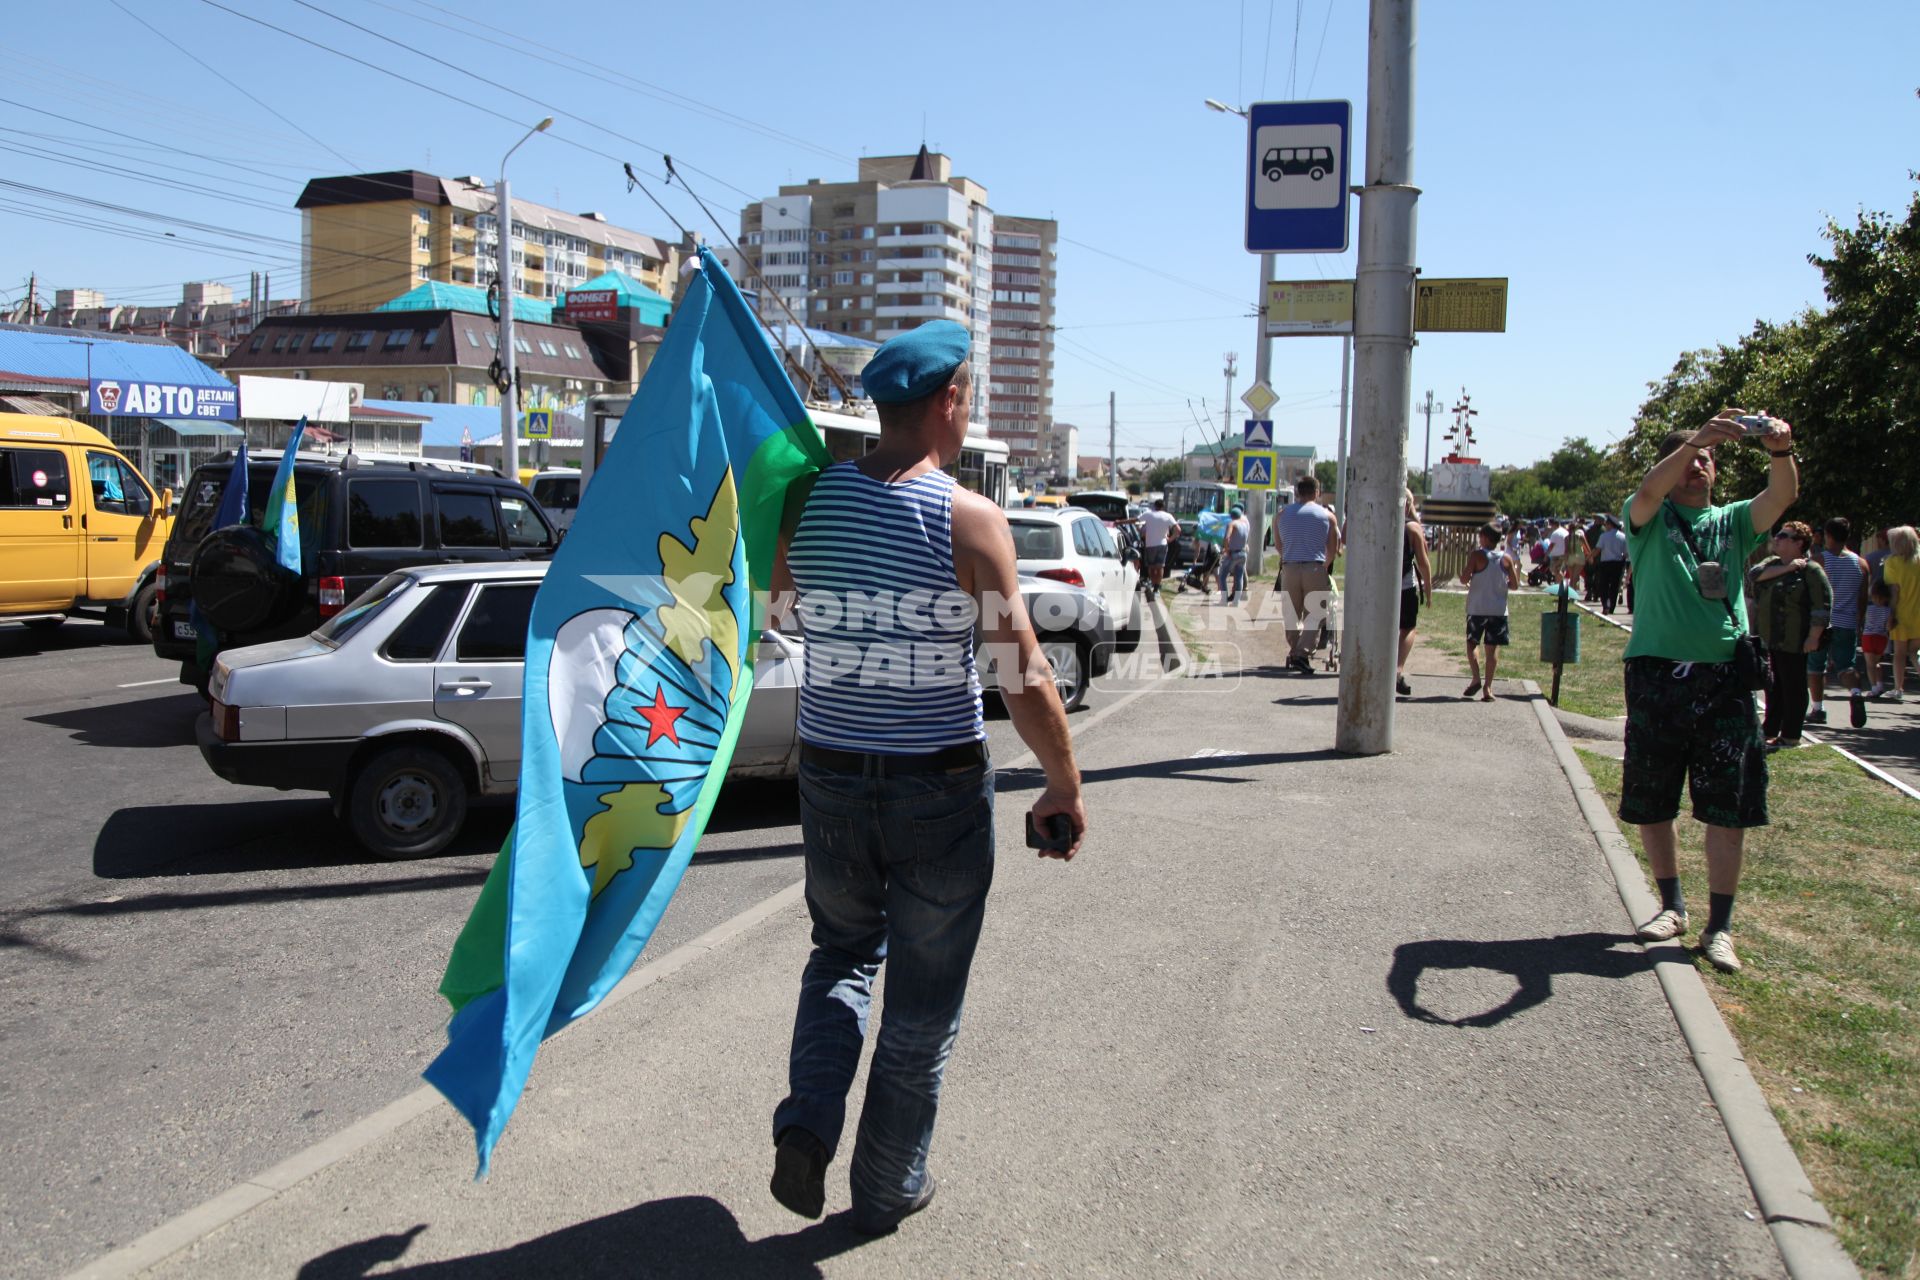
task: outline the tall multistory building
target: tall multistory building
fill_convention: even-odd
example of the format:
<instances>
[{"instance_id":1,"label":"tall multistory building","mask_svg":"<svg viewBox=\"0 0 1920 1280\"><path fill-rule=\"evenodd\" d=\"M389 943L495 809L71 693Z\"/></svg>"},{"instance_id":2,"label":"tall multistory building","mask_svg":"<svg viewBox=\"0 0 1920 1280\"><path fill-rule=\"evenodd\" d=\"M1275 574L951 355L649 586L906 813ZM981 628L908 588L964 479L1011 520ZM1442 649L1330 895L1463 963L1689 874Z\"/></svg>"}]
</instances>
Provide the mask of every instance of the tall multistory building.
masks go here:
<instances>
[{"instance_id":1,"label":"tall multistory building","mask_svg":"<svg viewBox=\"0 0 1920 1280\"><path fill-rule=\"evenodd\" d=\"M499 228L493 187L478 177L446 179L415 170L312 179L295 203L302 216L303 301L310 310L351 312L375 309L422 284L437 282L485 287L496 278ZM671 243L610 223L602 213L571 213L515 198L510 232L516 294L550 300L607 271L619 271L669 299L674 295L679 257Z\"/></svg>"},{"instance_id":2,"label":"tall multistory building","mask_svg":"<svg viewBox=\"0 0 1920 1280\"><path fill-rule=\"evenodd\" d=\"M995 218L984 185L954 173L950 157L922 147L917 154L862 158L854 182L809 181L780 187L779 194L751 203L742 212L740 244L744 260L721 254L744 288L757 290L762 316L770 323L795 319L812 328L881 342L933 319L951 319L970 329L975 419L1008 440L1014 466L1037 466L1041 425L1050 420L1055 223L1040 220ZM1011 275L1001 279L999 247L1011 243L1018 262ZM1009 364L1002 364L1001 341L1010 334ZM1004 420L1000 408L1003 385L1010 409Z\"/></svg>"},{"instance_id":3,"label":"tall multistory building","mask_svg":"<svg viewBox=\"0 0 1920 1280\"><path fill-rule=\"evenodd\" d=\"M1008 443L1010 465L1022 480L1050 468L1053 389L1054 321L1058 224L1052 220L1001 215L995 225L991 322L992 340L990 433Z\"/></svg>"}]
</instances>

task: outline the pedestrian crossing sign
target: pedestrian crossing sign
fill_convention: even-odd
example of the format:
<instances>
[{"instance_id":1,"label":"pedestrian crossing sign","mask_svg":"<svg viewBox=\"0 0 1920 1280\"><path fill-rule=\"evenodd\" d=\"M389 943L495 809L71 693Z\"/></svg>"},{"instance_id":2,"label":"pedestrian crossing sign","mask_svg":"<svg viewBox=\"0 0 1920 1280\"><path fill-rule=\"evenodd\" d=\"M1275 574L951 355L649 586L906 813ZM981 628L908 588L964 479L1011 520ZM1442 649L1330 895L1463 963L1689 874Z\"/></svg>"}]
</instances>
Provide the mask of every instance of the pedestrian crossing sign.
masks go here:
<instances>
[{"instance_id":1,"label":"pedestrian crossing sign","mask_svg":"<svg viewBox=\"0 0 1920 1280\"><path fill-rule=\"evenodd\" d=\"M1245 489L1271 489L1275 487L1275 477L1277 470L1277 452L1270 450L1242 450L1238 455L1238 487Z\"/></svg>"},{"instance_id":2,"label":"pedestrian crossing sign","mask_svg":"<svg viewBox=\"0 0 1920 1280\"><path fill-rule=\"evenodd\" d=\"M527 411L525 435L529 439L552 439L552 411L548 409L535 409Z\"/></svg>"}]
</instances>

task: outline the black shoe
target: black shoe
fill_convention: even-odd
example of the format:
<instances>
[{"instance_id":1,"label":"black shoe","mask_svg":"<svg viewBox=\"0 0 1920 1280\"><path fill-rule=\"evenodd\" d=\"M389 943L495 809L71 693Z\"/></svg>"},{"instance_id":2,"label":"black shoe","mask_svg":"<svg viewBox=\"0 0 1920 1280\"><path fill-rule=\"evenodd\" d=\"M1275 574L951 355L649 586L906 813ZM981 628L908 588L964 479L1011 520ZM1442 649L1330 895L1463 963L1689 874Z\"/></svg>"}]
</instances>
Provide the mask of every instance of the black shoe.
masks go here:
<instances>
[{"instance_id":1,"label":"black shoe","mask_svg":"<svg viewBox=\"0 0 1920 1280\"><path fill-rule=\"evenodd\" d=\"M775 1169L770 1184L770 1190L776 1200L791 1211L803 1217L816 1220L822 1217L824 1209L824 1175L830 1157L823 1143L811 1133L797 1126L791 1126L783 1131L777 1144Z\"/></svg>"},{"instance_id":2,"label":"black shoe","mask_svg":"<svg viewBox=\"0 0 1920 1280\"><path fill-rule=\"evenodd\" d=\"M1810 711L1806 713L1804 720L1805 724L1826 725L1828 721L1826 710L1822 709L1818 711Z\"/></svg>"},{"instance_id":3,"label":"black shoe","mask_svg":"<svg viewBox=\"0 0 1920 1280\"><path fill-rule=\"evenodd\" d=\"M935 1196L936 1182L930 1171L926 1176L922 1191L915 1198L900 1206L877 1215L865 1216L856 1211L852 1219L854 1229L865 1235L882 1236L894 1232L904 1219L924 1209Z\"/></svg>"},{"instance_id":4,"label":"black shoe","mask_svg":"<svg viewBox=\"0 0 1920 1280\"><path fill-rule=\"evenodd\" d=\"M1402 677L1396 677L1396 691L1399 696L1406 697L1410 697L1413 692L1408 682Z\"/></svg>"}]
</instances>

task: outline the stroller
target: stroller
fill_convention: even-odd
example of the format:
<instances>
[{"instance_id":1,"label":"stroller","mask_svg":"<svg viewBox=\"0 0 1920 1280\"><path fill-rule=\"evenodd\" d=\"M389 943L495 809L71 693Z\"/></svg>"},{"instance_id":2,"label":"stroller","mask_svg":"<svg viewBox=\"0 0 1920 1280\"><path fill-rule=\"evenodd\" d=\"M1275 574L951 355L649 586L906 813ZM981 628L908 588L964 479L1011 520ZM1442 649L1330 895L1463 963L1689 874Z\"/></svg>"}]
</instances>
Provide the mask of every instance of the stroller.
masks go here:
<instances>
[{"instance_id":1,"label":"stroller","mask_svg":"<svg viewBox=\"0 0 1920 1280\"><path fill-rule=\"evenodd\" d=\"M1343 608L1337 584L1329 580L1329 599L1327 611L1308 647L1309 655L1319 653L1325 670L1333 674L1339 670L1343 616Z\"/></svg>"},{"instance_id":2,"label":"stroller","mask_svg":"<svg viewBox=\"0 0 1920 1280\"><path fill-rule=\"evenodd\" d=\"M1211 578L1222 558L1220 546L1212 541L1199 540L1194 560L1190 561L1178 584L1178 591L1193 589L1204 595L1209 592Z\"/></svg>"}]
</instances>

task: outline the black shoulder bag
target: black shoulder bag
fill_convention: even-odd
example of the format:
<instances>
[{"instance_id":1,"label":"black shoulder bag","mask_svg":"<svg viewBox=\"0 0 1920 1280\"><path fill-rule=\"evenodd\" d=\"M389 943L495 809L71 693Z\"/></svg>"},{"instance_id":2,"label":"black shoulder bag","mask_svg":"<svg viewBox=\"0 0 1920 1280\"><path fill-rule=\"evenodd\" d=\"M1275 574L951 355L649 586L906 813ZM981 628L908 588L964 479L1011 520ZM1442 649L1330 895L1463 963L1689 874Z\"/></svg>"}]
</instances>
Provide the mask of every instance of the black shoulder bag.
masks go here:
<instances>
[{"instance_id":1,"label":"black shoulder bag","mask_svg":"<svg viewBox=\"0 0 1920 1280\"><path fill-rule=\"evenodd\" d=\"M1734 626L1736 635L1732 660L1736 676L1743 688L1752 691L1764 691L1768 683L1767 661L1764 649L1757 636L1743 629L1731 606L1730 593L1724 588L1725 574L1724 567L1704 557L1690 527L1676 514L1670 501L1663 504L1663 515L1681 535L1694 559L1696 568L1695 585L1704 598L1718 598ZM1718 573L1723 588L1717 597L1712 597L1702 588L1701 569L1710 564Z\"/></svg>"}]
</instances>

